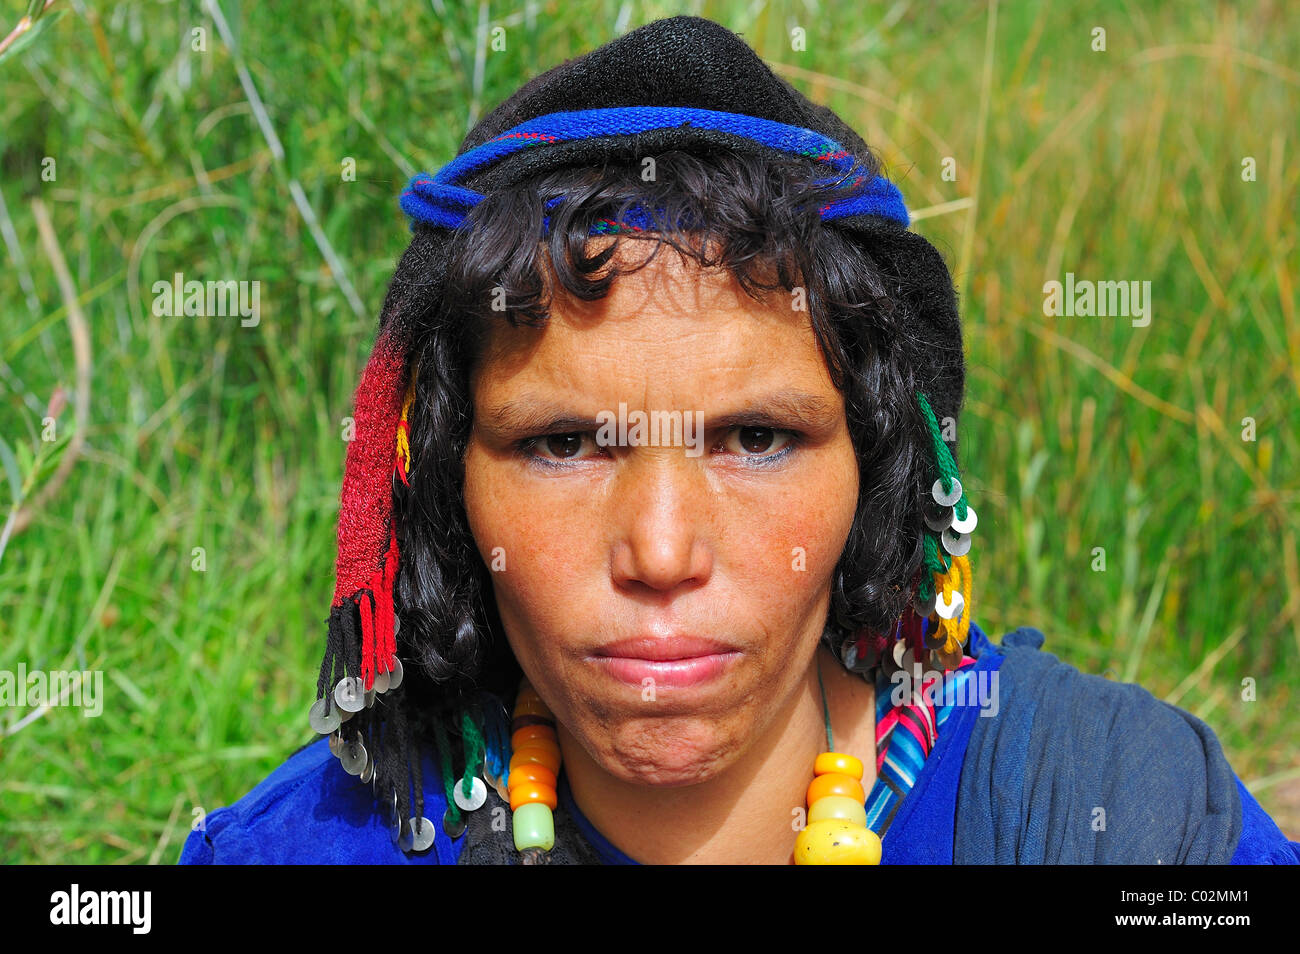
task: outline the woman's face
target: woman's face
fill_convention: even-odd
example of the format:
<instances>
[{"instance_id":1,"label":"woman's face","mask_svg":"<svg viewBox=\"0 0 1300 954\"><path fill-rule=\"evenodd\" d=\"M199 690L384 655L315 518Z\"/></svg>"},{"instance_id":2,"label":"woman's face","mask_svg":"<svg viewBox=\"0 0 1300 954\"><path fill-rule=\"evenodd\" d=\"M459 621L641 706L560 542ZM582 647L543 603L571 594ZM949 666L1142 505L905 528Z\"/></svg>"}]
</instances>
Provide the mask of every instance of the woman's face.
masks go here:
<instances>
[{"instance_id":1,"label":"woman's face","mask_svg":"<svg viewBox=\"0 0 1300 954\"><path fill-rule=\"evenodd\" d=\"M607 297L587 304L557 293L545 328L513 328L499 321L473 373L474 424L467 451L464 493L470 527L491 576L499 610L514 657L559 721L606 771L627 782L666 786L701 782L730 765L786 711L805 678L828 614L830 582L855 514L859 474L840 393L833 387L805 311L790 293L777 292L763 305L748 297L726 270L704 271L666 245L651 265L616 279ZM617 434L620 407L630 428L638 416L681 411L682 430ZM639 262L646 244L625 241L617 256ZM672 636L712 640L710 646L674 645ZM602 411L615 422L601 437ZM637 638L641 646L613 646Z\"/></svg>"}]
</instances>

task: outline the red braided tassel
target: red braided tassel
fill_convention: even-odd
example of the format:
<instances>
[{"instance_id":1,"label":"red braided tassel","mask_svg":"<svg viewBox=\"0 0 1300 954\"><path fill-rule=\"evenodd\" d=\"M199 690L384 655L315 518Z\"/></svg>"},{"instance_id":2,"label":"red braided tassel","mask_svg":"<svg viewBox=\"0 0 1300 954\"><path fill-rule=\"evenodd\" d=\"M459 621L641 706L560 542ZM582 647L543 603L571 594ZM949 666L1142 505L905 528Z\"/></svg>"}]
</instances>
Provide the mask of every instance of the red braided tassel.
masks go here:
<instances>
[{"instance_id":1,"label":"red braided tassel","mask_svg":"<svg viewBox=\"0 0 1300 954\"><path fill-rule=\"evenodd\" d=\"M365 690L369 691L373 688L374 678L374 633L375 597L372 591L364 590L359 594L359 602L362 639L361 672Z\"/></svg>"},{"instance_id":2,"label":"red braided tassel","mask_svg":"<svg viewBox=\"0 0 1300 954\"><path fill-rule=\"evenodd\" d=\"M914 658L922 658L924 650L922 621L920 616L910 607L904 611L903 620L903 637L909 649L914 650Z\"/></svg>"},{"instance_id":3,"label":"red braided tassel","mask_svg":"<svg viewBox=\"0 0 1300 954\"><path fill-rule=\"evenodd\" d=\"M391 530L388 547L379 568L370 579L368 588L362 590L359 596L361 615L362 647L361 674L366 691L373 689L376 673L388 673L393 669L392 660L396 651L394 628L394 587L398 558L398 551L395 530Z\"/></svg>"}]
</instances>

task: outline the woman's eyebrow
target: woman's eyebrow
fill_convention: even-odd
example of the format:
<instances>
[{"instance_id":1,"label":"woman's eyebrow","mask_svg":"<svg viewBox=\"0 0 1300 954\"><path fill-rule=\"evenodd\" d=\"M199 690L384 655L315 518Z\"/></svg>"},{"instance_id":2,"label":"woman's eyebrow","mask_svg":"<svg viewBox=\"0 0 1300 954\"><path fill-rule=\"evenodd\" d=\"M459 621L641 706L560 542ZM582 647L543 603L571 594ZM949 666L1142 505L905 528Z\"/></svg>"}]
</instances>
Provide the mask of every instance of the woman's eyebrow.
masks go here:
<instances>
[{"instance_id":1,"label":"woman's eyebrow","mask_svg":"<svg viewBox=\"0 0 1300 954\"><path fill-rule=\"evenodd\" d=\"M476 423L492 433L505 437L520 437L538 434L578 432L598 429L600 421L575 414L566 407L547 400L525 396L485 407Z\"/></svg>"},{"instance_id":2,"label":"woman's eyebrow","mask_svg":"<svg viewBox=\"0 0 1300 954\"><path fill-rule=\"evenodd\" d=\"M821 396L796 389L787 388L768 394L754 397L740 406L715 414L696 408L647 408L652 413L698 411L704 428L727 428L745 425L795 428L814 432L834 430L842 413L840 405ZM520 437L533 435L584 432L598 430L604 421L574 413L569 407L545 399L525 396L486 406L478 423L487 430L502 437ZM605 413L618 416L617 406L605 409Z\"/></svg>"},{"instance_id":3,"label":"woman's eyebrow","mask_svg":"<svg viewBox=\"0 0 1300 954\"><path fill-rule=\"evenodd\" d=\"M745 425L795 428L814 432L834 430L842 413L840 404L821 396L795 389L786 388L770 394L756 397L737 408L724 413L705 416L705 426L723 428Z\"/></svg>"}]
</instances>

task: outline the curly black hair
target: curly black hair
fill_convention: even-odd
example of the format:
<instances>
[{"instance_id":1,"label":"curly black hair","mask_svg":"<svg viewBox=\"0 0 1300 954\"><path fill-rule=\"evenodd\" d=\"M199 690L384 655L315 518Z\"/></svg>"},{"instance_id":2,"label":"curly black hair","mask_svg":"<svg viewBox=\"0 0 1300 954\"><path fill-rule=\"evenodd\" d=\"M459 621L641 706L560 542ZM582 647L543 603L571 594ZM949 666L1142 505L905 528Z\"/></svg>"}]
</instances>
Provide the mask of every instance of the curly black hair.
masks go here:
<instances>
[{"instance_id":1,"label":"curly black hair","mask_svg":"<svg viewBox=\"0 0 1300 954\"><path fill-rule=\"evenodd\" d=\"M449 241L418 225L392 280L384 311L401 314L412 331L410 360L419 373L409 422L412 465L408 487L394 482L394 512L402 557L396 590L403 658L409 661L404 716L413 727L441 719L444 730L458 731L450 716L484 689L510 700L521 673L501 629L488 572L469 528L463 499L464 457L474 415L469 379L493 321L544 325L557 282L567 293L587 301L603 297L620 274L648 265L666 244L704 266L726 266L750 297L802 287L815 334L835 387L842 392L860 474L857 512L835 572L828 632L844 636L862 628L889 634L906 607L923 558L921 505L932 465L931 434L917 406L917 356L935 343L921 339L915 320L920 303L891 260L879 261L862 238L823 223L818 212L835 183L816 184L804 159L724 150L670 151L651 157L614 155L599 167L569 166L537 173L514 188L487 195ZM654 214L654 227L641 232L617 231L605 247L592 252L591 234L601 220L619 223L634 204ZM641 262L631 266L611 261L620 242L629 239L654 245ZM877 161L867 155L867 174L877 173Z\"/></svg>"}]
</instances>

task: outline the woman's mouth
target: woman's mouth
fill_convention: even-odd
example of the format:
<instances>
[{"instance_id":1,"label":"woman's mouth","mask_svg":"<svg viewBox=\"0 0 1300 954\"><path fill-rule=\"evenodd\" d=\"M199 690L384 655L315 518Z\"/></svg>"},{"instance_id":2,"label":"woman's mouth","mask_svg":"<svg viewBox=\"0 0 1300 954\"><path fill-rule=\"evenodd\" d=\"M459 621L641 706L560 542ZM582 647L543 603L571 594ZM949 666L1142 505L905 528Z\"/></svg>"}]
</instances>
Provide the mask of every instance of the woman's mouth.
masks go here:
<instances>
[{"instance_id":1,"label":"woman's mouth","mask_svg":"<svg viewBox=\"0 0 1300 954\"><path fill-rule=\"evenodd\" d=\"M716 640L687 636L647 637L620 641L603 647L589 658L600 668L618 680L638 688L657 687L688 688L716 679L723 675L742 654L728 645Z\"/></svg>"}]
</instances>

